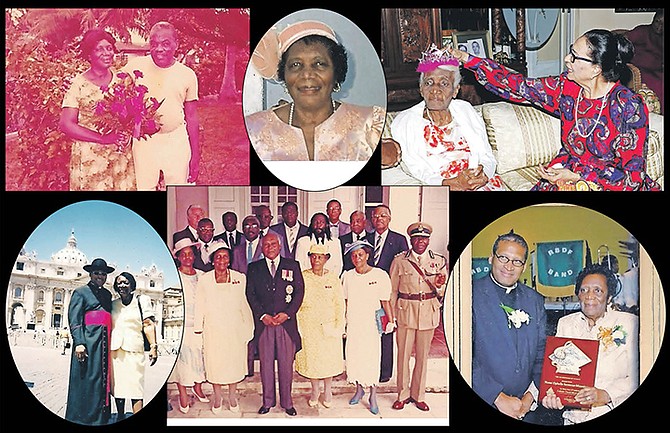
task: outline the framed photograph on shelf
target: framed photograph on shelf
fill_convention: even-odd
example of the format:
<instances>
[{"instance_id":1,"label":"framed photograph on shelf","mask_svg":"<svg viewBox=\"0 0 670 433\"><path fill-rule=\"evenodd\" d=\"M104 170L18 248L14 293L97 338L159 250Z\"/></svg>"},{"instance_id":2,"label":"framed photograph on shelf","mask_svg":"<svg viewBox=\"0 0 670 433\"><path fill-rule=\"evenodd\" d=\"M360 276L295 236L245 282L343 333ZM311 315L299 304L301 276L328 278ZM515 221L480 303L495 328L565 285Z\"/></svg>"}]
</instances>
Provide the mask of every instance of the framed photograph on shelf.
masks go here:
<instances>
[{"instance_id":1,"label":"framed photograph on shelf","mask_svg":"<svg viewBox=\"0 0 670 433\"><path fill-rule=\"evenodd\" d=\"M461 50L466 51L471 54L478 57L488 58L492 58L492 53L490 35L488 30L481 31L469 31L453 32L453 43Z\"/></svg>"},{"instance_id":2,"label":"framed photograph on shelf","mask_svg":"<svg viewBox=\"0 0 670 433\"><path fill-rule=\"evenodd\" d=\"M445 48L447 47L452 48L455 46L454 41L454 34L457 30L448 29L450 30L442 30L442 44L441 48Z\"/></svg>"}]
</instances>

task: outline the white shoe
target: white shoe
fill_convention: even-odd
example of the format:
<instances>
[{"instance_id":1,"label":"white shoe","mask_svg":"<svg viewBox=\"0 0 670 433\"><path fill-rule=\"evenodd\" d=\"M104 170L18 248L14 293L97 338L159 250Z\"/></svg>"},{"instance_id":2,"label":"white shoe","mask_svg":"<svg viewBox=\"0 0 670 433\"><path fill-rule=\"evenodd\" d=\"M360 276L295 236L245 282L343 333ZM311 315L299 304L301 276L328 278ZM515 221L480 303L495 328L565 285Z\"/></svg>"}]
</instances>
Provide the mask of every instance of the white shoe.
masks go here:
<instances>
[{"instance_id":1,"label":"white shoe","mask_svg":"<svg viewBox=\"0 0 670 433\"><path fill-rule=\"evenodd\" d=\"M179 407L179 411L183 413L183 414L187 414L189 412L190 406L182 407L180 402L178 402Z\"/></svg>"},{"instance_id":2,"label":"white shoe","mask_svg":"<svg viewBox=\"0 0 670 433\"><path fill-rule=\"evenodd\" d=\"M222 408L222 406L218 406L218 407L213 406L212 405L211 410L214 414L217 414L221 412Z\"/></svg>"},{"instance_id":3,"label":"white shoe","mask_svg":"<svg viewBox=\"0 0 670 433\"><path fill-rule=\"evenodd\" d=\"M233 413L239 413L240 411L239 403L238 401L238 405L234 406L229 406L230 411Z\"/></svg>"},{"instance_id":4,"label":"white shoe","mask_svg":"<svg viewBox=\"0 0 670 433\"><path fill-rule=\"evenodd\" d=\"M195 391L194 389L193 392L193 393L197 399L201 402L206 403L210 402L210 400L203 391L203 393L204 397L200 397Z\"/></svg>"}]
</instances>

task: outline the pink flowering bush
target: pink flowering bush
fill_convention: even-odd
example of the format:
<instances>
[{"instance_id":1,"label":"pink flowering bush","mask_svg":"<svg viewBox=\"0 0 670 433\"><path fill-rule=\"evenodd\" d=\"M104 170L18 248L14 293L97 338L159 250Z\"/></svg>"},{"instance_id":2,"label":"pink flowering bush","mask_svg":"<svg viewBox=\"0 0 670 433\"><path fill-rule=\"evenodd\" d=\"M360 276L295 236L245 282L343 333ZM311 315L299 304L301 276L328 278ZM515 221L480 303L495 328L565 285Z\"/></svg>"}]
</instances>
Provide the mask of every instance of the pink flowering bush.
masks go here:
<instances>
[{"instance_id":1,"label":"pink flowering bush","mask_svg":"<svg viewBox=\"0 0 670 433\"><path fill-rule=\"evenodd\" d=\"M109 87L103 87L103 99L97 102L95 109L96 118L94 122L100 133L125 132L136 139L146 138L158 132L161 126L160 115L156 112L163 102L147 95L148 88L141 84L137 84L136 80L143 77L142 71L136 70L131 74L124 72L119 72L116 77L120 78Z\"/></svg>"}]
</instances>

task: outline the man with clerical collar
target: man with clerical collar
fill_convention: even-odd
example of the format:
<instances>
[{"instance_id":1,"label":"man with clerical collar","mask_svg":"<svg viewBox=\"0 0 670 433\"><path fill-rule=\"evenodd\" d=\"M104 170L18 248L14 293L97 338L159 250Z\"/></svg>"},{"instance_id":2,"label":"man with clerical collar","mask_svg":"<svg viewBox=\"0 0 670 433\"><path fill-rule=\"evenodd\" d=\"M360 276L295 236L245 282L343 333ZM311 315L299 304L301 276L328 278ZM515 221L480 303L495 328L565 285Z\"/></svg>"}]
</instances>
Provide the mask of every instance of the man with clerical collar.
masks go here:
<instances>
[{"instance_id":1,"label":"man with clerical collar","mask_svg":"<svg viewBox=\"0 0 670 433\"><path fill-rule=\"evenodd\" d=\"M546 315L543 296L518 280L524 271L528 258L528 245L525 239L513 231L499 236L494 243L489 261L491 268L489 275L473 280L472 295L472 319L473 339L472 388L481 398L504 414L530 422L538 423L537 402L546 338ZM528 317L525 321L512 320L510 315Z\"/></svg>"},{"instance_id":2,"label":"man with clerical collar","mask_svg":"<svg viewBox=\"0 0 670 433\"><path fill-rule=\"evenodd\" d=\"M392 288L390 301L394 316L397 320L397 331L396 338L398 350L397 361L397 400L392 404L392 409L401 410L407 403L414 403L417 408L423 411L429 411L429 407L425 400L428 356L433 338L435 328L440 325L441 309L441 300L444 296L448 271L446 258L428 248L433 229L430 225L422 222L416 222L407 227L407 233L410 238L411 248L405 252L397 254L393 260L389 272ZM415 361L410 372L410 360L413 354Z\"/></svg>"},{"instance_id":3,"label":"man with clerical collar","mask_svg":"<svg viewBox=\"0 0 670 433\"><path fill-rule=\"evenodd\" d=\"M108 275L116 270L108 265L104 259L97 258L90 264L83 266L84 270L89 273L90 281L85 285L74 290L67 309L68 323L72 340L72 350L65 419L76 423L88 425L103 425L109 423L111 411L109 392L111 382L109 356L109 337L111 330L111 317L112 293L104 287Z\"/></svg>"}]
</instances>

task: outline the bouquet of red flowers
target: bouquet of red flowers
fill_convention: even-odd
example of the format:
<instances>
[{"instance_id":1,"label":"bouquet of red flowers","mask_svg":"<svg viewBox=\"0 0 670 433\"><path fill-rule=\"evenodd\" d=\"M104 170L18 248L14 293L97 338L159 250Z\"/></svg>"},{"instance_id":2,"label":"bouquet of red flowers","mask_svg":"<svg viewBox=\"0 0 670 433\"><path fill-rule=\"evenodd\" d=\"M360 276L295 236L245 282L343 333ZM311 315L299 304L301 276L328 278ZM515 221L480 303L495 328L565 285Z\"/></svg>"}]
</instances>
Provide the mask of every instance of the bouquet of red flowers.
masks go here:
<instances>
[{"instance_id":1,"label":"bouquet of red flowers","mask_svg":"<svg viewBox=\"0 0 670 433\"><path fill-rule=\"evenodd\" d=\"M159 102L156 98L147 96L148 88L141 84L137 84L136 80L144 75L138 70L134 70L132 75L125 72L120 72L116 74L120 80L116 82L110 87L102 87L103 99L97 102L95 108L95 125L101 133L125 132L137 139L145 138L151 136L161 129L160 116L157 112L163 101Z\"/></svg>"}]
</instances>

